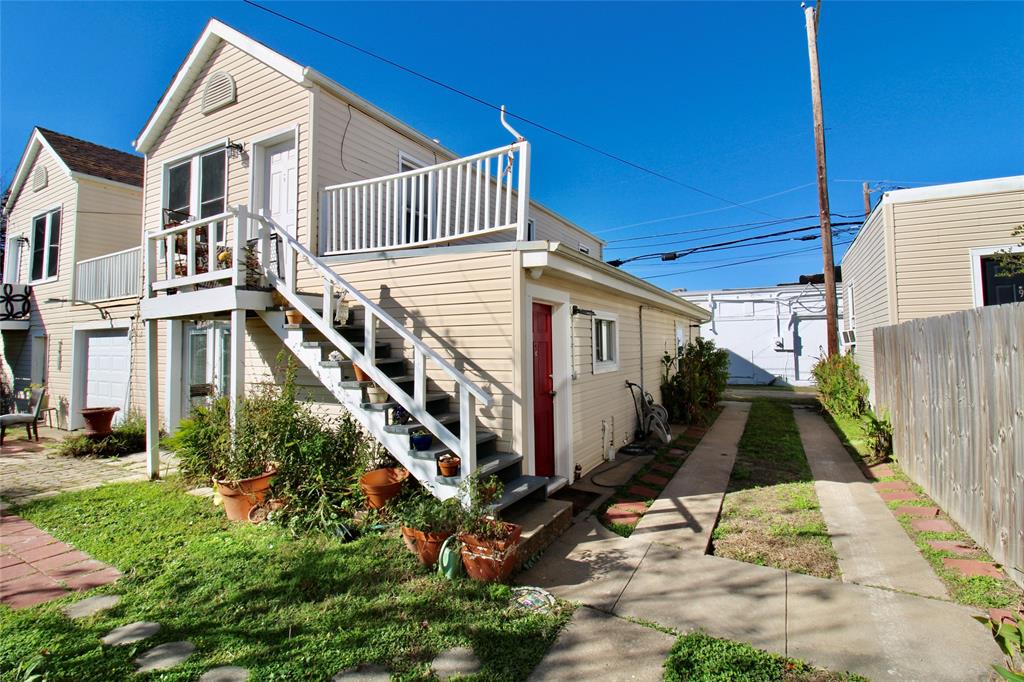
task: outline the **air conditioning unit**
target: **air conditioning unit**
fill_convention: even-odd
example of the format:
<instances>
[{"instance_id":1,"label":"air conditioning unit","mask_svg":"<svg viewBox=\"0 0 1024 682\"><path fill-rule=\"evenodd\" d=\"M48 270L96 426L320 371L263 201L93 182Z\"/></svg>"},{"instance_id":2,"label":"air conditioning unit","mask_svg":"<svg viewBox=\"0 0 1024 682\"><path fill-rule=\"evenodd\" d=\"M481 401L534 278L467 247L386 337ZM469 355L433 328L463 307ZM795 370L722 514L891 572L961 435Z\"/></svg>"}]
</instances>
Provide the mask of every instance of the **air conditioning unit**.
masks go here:
<instances>
[{"instance_id":1,"label":"air conditioning unit","mask_svg":"<svg viewBox=\"0 0 1024 682\"><path fill-rule=\"evenodd\" d=\"M855 330L850 329L850 330L842 330L842 341L844 345L851 345L856 343L856 337Z\"/></svg>"}]
</instances>

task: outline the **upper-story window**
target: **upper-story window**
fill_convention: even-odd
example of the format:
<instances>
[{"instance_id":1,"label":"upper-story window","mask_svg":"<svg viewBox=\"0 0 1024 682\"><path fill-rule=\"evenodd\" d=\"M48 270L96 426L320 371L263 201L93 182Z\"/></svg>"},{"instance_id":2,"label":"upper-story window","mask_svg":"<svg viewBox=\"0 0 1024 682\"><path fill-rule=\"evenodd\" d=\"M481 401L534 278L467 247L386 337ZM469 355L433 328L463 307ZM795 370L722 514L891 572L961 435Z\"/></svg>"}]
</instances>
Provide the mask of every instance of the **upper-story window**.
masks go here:
<instances>
[{"instance_id":1,"label":"upper-story window","mask_svg":"<svg viewBox=\"0 0 1024 682\"><path fill-rule=\"evenodd\" d=\"M61 209L56 209L33 218L32 229L32 247L30 267L30 281L34 282L44 280L56 278L58 274L59 256L61 229Z\"/></svg>"},{"instance_id":2,"label":"upper-story window","mask_svg":"<svg viewBox=\"0 0 1024 682\"><path fill-rule=\"evenodd\" d=\"M617 315L609 313L597 312L593 318L593 370L596 374L618 370L618 338Z\"/></svg>"},{"instance_id":3,"label":"upper-story window","mask_svg":"<svg viewBox=\"0 0 1024 682\"><path fill-rule=\"evenodd\" d=\"M165 177L165 224L178 224L219 214L226 210L226 151L222 148L216 150L198 154L167 166Z\"/></svg>"}]
</instances>

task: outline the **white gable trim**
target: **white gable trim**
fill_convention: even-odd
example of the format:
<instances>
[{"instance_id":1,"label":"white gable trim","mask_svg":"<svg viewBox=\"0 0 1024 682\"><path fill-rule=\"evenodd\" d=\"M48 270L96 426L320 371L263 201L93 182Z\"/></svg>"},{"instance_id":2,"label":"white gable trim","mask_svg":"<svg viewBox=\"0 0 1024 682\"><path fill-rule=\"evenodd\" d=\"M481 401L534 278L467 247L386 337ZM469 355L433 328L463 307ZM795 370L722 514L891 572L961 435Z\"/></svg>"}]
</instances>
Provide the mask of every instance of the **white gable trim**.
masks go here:
<instances>
[{"instance_id":1,"label":"white gable trim","mask_svg":"<svg viewBox=\"0 0 1024 682\"><path fill-rule=\"evenodd\" d=\"M1013 176L922 187L896 190L884 193L881 203L892 204L962 197L983 194L991 194L1024 190L1024 175Z\"/></svg>"},{"instance_id":2,"label":"white gable trim","mask_svg":"<svg viewBox=\"0 0 1024 682\"><path fill-rule=\"evenodd\" d=\"M28 177L29 170L37 157L40 149L45 149L55 160L63 172L70 177L74 177L71 170L48 142L38 128L34 128L15 174L11 187L11 199L4 208L4 213L9 214L19 197L20 192Z\"/></svg>"},{"instance_id":3,"label":"white gable trim","mask_svg":"<svg viewBox=\"0 0 1024 682\"><path fill-rule=\"evenodd\" d=\"M211 19L179 70L138 138L133 144L137 151L144 153L148 151L186 94L188 89L204 66L206 61L220 42L226 42L243 51L300 84L305 82L304 70L302 66L268 47L215 19Z\"/></svg>"}]
</instances>

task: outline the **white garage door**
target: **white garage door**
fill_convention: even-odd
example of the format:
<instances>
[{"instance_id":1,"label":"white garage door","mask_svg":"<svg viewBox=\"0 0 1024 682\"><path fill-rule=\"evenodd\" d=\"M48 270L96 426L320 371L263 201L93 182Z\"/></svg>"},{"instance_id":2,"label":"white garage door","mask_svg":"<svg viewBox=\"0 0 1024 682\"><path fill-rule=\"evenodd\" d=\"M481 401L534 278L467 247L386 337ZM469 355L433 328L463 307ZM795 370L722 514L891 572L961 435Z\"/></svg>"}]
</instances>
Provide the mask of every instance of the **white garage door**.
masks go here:
<instances>
[{"instance_id":1,"label":"white garage door","mask_svg":"<svg viewBox=\"0 0 1024 682\"><path fill-rule=\"evenodd\" d=\"M120 422L125 416L130 376L129 368L130 358L128 336L123 332L91 333L87 338L86 365L86 407L99 407L116 406L122 409L115 416L115 423Z\"/></svg>"}]
</instances>

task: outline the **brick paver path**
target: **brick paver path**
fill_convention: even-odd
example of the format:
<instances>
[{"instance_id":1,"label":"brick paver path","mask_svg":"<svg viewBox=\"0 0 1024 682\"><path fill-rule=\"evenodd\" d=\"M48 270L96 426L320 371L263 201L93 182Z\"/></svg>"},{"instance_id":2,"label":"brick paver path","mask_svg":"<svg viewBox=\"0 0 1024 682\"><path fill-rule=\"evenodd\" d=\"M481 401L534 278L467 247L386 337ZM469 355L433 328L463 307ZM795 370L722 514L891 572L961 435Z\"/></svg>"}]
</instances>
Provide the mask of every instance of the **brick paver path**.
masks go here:
<instances>
[{"instance_id":1,"label":"brick paver path","mask_svg":"<svg viewBox=\"0 0 1024 682\"><path fill-rule=\"evenodd\" d=\"M56 539L16 515L0 513L0 602L15 609L27 607L61 597L73 590L82 591L110 583L122 577L119 571Z\"/></svg>"}]
</instances>

